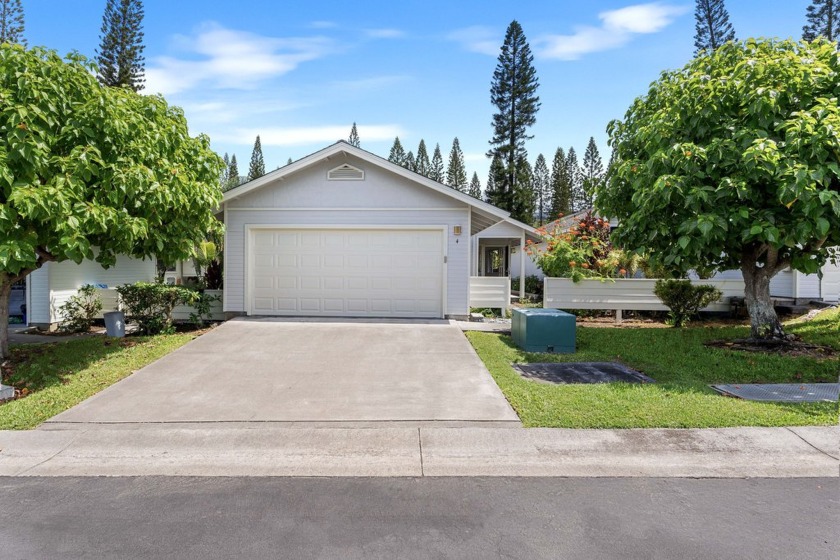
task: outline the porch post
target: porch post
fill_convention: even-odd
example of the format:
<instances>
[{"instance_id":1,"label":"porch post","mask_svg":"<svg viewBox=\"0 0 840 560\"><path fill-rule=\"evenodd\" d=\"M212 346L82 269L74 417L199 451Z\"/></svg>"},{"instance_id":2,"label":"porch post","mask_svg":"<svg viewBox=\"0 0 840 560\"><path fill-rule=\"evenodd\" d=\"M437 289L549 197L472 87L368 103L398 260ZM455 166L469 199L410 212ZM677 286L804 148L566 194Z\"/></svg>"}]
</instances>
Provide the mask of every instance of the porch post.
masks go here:
<instances>
[{"instance_id":1,"label":"porch post","mask_svg":"<svg viewBox=\"0 0 840 560\"><path fill-rule=\"evenodd\" d=\"M525 290L525 238L525 234L524 229L521 234L520 241L519 256L520 254L520 283L519 281L520 288L519 292L520 296L520 303L524 300Z\"/></svg>"}]
</instances>

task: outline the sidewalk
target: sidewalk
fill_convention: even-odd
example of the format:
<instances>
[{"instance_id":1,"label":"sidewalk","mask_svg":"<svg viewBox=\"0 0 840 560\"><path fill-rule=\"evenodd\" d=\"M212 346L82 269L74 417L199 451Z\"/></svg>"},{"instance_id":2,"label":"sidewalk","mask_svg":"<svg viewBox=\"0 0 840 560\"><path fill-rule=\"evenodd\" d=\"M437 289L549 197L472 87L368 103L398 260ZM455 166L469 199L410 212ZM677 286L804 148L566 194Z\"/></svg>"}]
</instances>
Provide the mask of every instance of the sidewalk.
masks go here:
<instances>
[{"instance_id":1,"label":"sidewalk","mask_svg":"<svg viewBox=\"0 0 840 560\"><path fill-rule=\"evenodd\" d=\"M268 423L228 424L164 424L84 425L79 428L0 432L0 476L299 476L352 477L385 476L399 477L444 476L639 477L743 478L748 477L837 477L840 473L838 447L840 427L609 430L575 430L559 429L402 427L392 423L377 428L319 428Z\"/></svg>"}]
</instances>

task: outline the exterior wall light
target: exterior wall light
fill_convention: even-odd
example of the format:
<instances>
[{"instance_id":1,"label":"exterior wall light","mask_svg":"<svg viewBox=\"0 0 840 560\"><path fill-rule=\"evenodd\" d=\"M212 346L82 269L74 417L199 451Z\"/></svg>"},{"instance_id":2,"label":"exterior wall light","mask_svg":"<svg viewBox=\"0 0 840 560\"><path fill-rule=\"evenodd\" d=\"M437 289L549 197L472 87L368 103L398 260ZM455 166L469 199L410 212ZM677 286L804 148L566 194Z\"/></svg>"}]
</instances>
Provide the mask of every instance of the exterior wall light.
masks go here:
<instances>
[{"instance_id":1,"label":"exterior wall light","mask_svg":"<svg viewBox=\"0 0 840 560\"><path fill-rule=\"evenodd\" d=\"M459 225L455 225L453 228L453 234L457 236L461 235L462 231L462 227Z\"/></svg>"}]
</instances>

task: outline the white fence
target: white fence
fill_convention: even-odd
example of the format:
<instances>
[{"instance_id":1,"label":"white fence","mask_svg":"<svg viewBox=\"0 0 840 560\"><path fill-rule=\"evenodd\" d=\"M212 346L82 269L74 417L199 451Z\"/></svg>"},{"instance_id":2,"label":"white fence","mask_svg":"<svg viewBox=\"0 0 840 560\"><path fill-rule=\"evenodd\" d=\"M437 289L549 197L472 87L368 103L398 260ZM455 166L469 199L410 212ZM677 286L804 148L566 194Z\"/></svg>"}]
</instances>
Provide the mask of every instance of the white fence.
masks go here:
<instances>
[{"instance_id":1,"label":"white fence","mask_svg":"<svg viewBox=\"0 0 840 560\"><path fill-rule=\"evenodd\" d=\"M68 299L77 294L78 290L52 290L50 294L50 323L61 323L64 318L61 312L61 308ZM118 292L114 288L102 289L98 288L96 291L102 302L102 310L96 317L102 319L104 313L121 309ZM206 290L205 294L216 297L217 301L211 302L210 307L209 319L215 321L224 321L222 298L223 290ZM195 312L194 307L181 305L174 307L172 317L175 322L189 321L191 313Z\"/></svg>"},{"instance_id":2,"label":"white fence","mask_svg":"<svg viewBox=\"0 0 840 560\"><path fill-rule=\"evenodd\" d=\"M471 276L469 282L469 306L472 308L500 308L504 310L510 307L511 296L510 287L510 277L495 277Z\"/></svg>"},{"instance_id":3,"label":"white fence","mask_svg":"<svg viewBox=\"0 0 840 560\"><path fill-rule=\"evenodd\" d=\"M544 280L544 290L543 307L558 309L632 310L664 311L668 310L654 293L655 279L624 279L606 280L588 279L575 283L566 278L546 278ZM722 298L703 310L710 311L729 311L731 297L744 297L744 280L692 280L692 284L705 284L714 286L722 292Z\"/></svg>"}]
</instances>

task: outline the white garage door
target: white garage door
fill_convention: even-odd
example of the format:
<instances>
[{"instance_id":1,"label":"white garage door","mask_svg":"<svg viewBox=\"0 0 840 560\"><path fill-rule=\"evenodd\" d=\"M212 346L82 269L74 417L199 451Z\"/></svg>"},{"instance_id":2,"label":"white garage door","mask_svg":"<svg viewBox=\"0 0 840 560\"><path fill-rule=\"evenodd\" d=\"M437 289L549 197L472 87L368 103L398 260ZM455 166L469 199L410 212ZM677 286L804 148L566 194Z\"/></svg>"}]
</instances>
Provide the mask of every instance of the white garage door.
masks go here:
<instances>
[{"instance_id":1,"label":"white garage door","mask_svg":"<svg viewBox=\"0 0 840 560\"><path fill-rule=\"evenodd\" d=\"M434 318L443 317L443 232L439 230L326 230L256 229L252 231L250 247L250 314L257 315L411 317Z\"/></svg>"}]
</instances>

